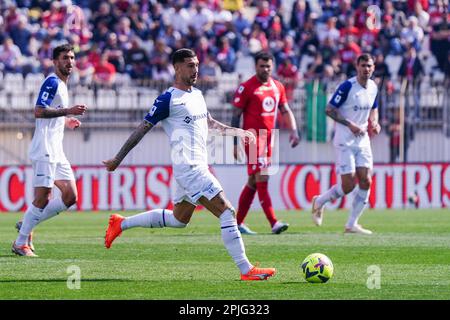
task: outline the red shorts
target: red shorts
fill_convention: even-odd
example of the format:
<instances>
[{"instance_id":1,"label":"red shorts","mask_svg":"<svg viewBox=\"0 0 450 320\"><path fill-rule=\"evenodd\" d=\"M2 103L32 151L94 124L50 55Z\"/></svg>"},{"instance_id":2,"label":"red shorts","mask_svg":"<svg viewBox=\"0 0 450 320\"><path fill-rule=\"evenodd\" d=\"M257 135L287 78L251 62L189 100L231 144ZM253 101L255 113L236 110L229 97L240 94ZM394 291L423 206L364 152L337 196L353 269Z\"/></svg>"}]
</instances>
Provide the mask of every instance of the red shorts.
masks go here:
<instances>
[{"instance_id":1,"label":"red shorts","mask_svg":"<svg viewBox=\"0 0 450 320\"><path fill-rule=\"evenodd\" d=\"M256 163L248 163L247 166L248 176L253 175L259 172L266 170L271 166L271 158L269 157L258 157Z\"/></svg>"}]
</instances>

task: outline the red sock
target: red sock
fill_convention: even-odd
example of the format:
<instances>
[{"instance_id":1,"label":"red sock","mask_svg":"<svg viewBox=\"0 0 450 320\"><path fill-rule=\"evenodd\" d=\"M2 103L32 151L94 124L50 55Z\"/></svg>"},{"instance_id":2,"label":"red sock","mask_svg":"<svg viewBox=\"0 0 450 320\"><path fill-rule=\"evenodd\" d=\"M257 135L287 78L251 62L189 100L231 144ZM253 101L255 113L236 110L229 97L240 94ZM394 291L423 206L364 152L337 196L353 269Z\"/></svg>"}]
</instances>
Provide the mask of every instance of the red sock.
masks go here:
<instances>
[{"instance_id":1,"label":"red sock","mask_svg":"<svg viewBox=\"0 0 450 320\"><path fill-rule=\"evenodd\" d=\"M246 184L243 189L240 196L238 205L237 216L237 225L242 224L246 216L253 201L256 191L256 190L251 188Z\"/></svg>"},{"instance_id":2,"label":"red sock","mask_svg":"<svg viewBox=\"0 0 450 320\"><path fill-rule=\"evenodd\" d=\"M256 183L257 189L258 194L261 205L266 216L272 227L277 221L268 190L268 183L267 181L265 182L258 182Z\"/></svg>"}]
</instances>

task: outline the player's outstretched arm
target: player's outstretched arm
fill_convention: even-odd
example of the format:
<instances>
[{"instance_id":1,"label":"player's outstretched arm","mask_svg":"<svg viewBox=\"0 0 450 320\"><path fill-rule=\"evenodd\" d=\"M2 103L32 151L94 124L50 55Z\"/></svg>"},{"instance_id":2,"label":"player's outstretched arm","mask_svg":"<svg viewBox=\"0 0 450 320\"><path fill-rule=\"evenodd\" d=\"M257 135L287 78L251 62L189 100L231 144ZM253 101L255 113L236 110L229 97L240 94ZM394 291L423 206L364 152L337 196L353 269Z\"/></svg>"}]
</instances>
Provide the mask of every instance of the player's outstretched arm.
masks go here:
<instances>
[{"instance_id":1,"label":"player's outstretched arm","mask_svg":"<svg viewBox=\"0 0 450 320\"><path fill-rule=\"evenodd\" d=\"M337 122L343 125L348 127L356 136L360 136L365 134L365 131L351 121L347 119L342 116L337 108L329 104L328 104L326 108L325 113L331 118Z\"/></svg>"},{"instance_id":2,"label":"player's outstretched arm","mask_svg":"<svg viewBox=\"0 0 450 320\"><path fill-rule=\"evenodd\" d=\"M297 129L297 126L295 118L288 104L286 103L285 103L280 105L279 109L283 118L286 122L288 128L291 132L290 133L289 140L291 144L291 147L295 147L299 144L300 140Z\"/></svg>"},{"instance_id":3,"label":"player's outstretched arm","mask_svg":"<svg viewBox=\"0 0 450 320\"><path fill-rule=\"evenodd\" d=\"M209 112L208 115L208 126L210 130L215 130L217 134L222 135L226 135L239 137L243 139L247 143L252 143L256 142L256 138L255 136L251 131L233 127L228 126L212 118L212 117Z\"/></svg>"},{"instance_id":4,"label":"player's outstretched arm","mask_svg":"<svg viewBox=\"0 0 450 320\"><path fill-rule=\"evenodd\" d=\"M48 108L41 106L36 106L35 109L35 118L53 118L70 115L83 115L87 109L88 108L84 105L76 105L70 108L62 108L58 109Z\"/></svg>"},{"instance_id":5,"label":"player's outstretched arm","mask_svg":"<svg viewBox=\"0 0 450 320\"><path fill-rule=\"evenodd\" d=\"M126 156L140 141L145 135L148 132L153 128L153 124L149 123L150 122L144 120L133 132L121 148L115 157L109 160L104 160L103 163L108 171L114 171L120 164Z\"/></svg>"}]
</instances>

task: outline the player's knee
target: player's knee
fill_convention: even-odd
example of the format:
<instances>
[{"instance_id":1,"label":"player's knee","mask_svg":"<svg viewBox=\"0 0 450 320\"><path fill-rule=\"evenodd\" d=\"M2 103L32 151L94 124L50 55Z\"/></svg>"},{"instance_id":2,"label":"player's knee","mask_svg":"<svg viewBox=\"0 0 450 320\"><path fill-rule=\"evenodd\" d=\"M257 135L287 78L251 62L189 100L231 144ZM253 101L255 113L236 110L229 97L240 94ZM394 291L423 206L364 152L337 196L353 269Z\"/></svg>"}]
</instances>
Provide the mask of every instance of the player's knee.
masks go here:
<instances>
[{"instance_id":1,"label":"player's knee","mask_svg":"<svg viewBox=\"0 0 450 320\"><path fill-rule=\"evenodd\" d=\"M355 184L353 183L342 184L342 189L345 194L348 194L354 190L355 186Z\"/></svg>"},{"instance_id":2,"label":"player's knee","mask_svg":"<svg viewBox=\"0 0 450 320\"><path fill-rule=\"evenodd\" d=\"M67 193L69 194L65 194L62 199L67 208L68 208L75 204L78 200L78 195L75 193Z\"/></svg>"},{"instance_id":3,"label":"player's knee","mask_svg":"<svg viewBox=\"0 0 450 320\"><path fill-rule=\"evenodd\" d=\"M370 188L372 182L371 178L362 178L364 179L360 179L359 183L359 187L366 190Z\"/></svg>"}]
</instances>

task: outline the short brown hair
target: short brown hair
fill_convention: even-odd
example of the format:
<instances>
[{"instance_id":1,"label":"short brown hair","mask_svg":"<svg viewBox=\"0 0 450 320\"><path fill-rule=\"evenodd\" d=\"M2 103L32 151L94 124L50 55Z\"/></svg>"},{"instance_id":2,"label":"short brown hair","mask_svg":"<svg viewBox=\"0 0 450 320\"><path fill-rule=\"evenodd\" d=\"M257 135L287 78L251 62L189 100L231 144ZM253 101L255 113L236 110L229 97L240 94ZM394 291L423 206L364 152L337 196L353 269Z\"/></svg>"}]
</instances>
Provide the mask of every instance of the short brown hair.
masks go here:
<instances>
[{"instance_id":1,"label":"short brown hair","mask_svg":"<svg viewBox=\"0 0 450 320\"><path fill-rule=\"evenodd\" d=\"M174 52L172 56L172 64L174 65L177 63L184 62L185 58L192 58L196 57L196 53L192 50L187 48L181 48Z\"/></svg>"},{"instance_id":2,"label":"short brown hair","mask_svg":"<svg viewBox=\"0 0 450 320\"><path fill-rule=\"evenodd\" d=\"M57 60L60 54L60 53L65 52L74 51L74 49L72 45L68 44L62 44L64 45L57 46L53 51L53 60Z\"/></svg>"},{"instance_id":3,"label":"short brown hair","mask_svg":"<svg viewBox=\"0 0 450 320\"><path fill-rule=\"evenodd\" d=\"M375 61L371 54L367 53L364 53L359 56L358 56L357 60L357 64L361 63L359 62L362 61L366 61L366 62L370 60Z\"/></svg>"}]
</instances>

